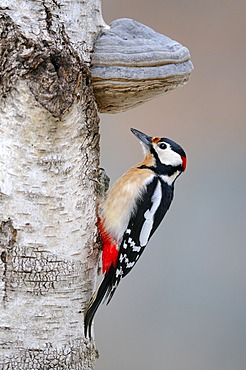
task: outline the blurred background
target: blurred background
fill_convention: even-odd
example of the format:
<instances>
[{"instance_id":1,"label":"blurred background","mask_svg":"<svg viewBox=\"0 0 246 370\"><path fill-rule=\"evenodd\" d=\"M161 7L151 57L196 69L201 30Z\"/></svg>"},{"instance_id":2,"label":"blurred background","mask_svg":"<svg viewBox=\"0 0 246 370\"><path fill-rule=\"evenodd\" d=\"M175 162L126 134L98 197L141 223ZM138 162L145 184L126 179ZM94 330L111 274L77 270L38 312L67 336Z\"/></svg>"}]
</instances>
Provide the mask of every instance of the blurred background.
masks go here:
<instances>
[{"instance_id":1,"label":"blurred background","mask_svg":"<svg viewBox=\"0 0 246 370\"><path fill-rule=\"evenodd\" d=\"M101 115L101 163L113 182L128 168L142 159L142 151L138 142L128 129L134 127L150 135L166 136L178 142L186 150L188 158L188 169L177 181L174 201L162 224L152 238L141 259L132 272L124 279L109 306L102 306L96 316L96 342L100 355L96 370L246 370L246 245L245 241L246 219L246 141L245 137L246 87L246 4L245 0L102 0L102 8L105 21L109 23L115 19L124 17L133 18L178 41L189 48L195 68L188 84L127 112L115 115Z\"/></svg>"}]
</instances>

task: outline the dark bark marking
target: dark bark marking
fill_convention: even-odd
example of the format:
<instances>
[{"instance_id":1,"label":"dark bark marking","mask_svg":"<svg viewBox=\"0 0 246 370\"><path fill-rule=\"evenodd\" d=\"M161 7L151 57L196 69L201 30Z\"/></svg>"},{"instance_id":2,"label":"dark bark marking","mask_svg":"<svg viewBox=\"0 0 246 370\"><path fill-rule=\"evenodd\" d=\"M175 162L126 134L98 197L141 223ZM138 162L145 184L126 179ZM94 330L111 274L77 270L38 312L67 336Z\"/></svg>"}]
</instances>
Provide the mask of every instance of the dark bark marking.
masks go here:
<instances>
[{"instance_id":1,"label":"dark bark marking","mask_svg":"<svg viewBox=\"0 0 246 370\"><path fill-rule=\"evenodd\" d=\"M87 87L90 83L91 79L89 68L80 59L78 54L72 46L67 36L63 25L57 27L57 32L51 31L52 21L52 17L50 9L44 5L46 16L47 26L52 42L41 40L36 41L26 38L20 31L9 16L5 14L0 14L0 96L6 98L19 77L26 78L29 87L38 102L54 116L60 118L67 112L73 103L79 90L78 86L83 82ZM83 76L82 81L81 79L81 73Z\"/></svg>"},{"instance_id":2,"label":"dark bark marking","mask_svg":"<svg viewBox=\"0 0 246 370\"><path fill-rule=\"evenodd\" d=\"M52 344L47 343L45 348L31 348L24 350L17 342L15 348L15 355L11 357L6 356L4 362L0 362L0 368L3 370L19 369L40 370L47 370L52 369L56 370L63 369L75 370L84 369L91 369L91 366L99 356L98 352L93 344L78 338L70 341L64 345L59 349L53 348ZM8 344L6 342L6 348L8 348Z\"/></svg>"},{"instance_id":3,"label":"dark bark marking","mask_svg":"<svg viewBox=\"0 0 246 370\"><path fill-rule=\"evenodd\" d=\"M1 259L3 263L3 271L4 289L3 302L5 306L5 304L7 300L7 280L8 264L9 256L11 253L16 244L17 231L13 226L12 220L8 219L7 221L2 221L0 225L0 248L4 250L2 251L1 255Z\"/></svg>"}]
</instances>

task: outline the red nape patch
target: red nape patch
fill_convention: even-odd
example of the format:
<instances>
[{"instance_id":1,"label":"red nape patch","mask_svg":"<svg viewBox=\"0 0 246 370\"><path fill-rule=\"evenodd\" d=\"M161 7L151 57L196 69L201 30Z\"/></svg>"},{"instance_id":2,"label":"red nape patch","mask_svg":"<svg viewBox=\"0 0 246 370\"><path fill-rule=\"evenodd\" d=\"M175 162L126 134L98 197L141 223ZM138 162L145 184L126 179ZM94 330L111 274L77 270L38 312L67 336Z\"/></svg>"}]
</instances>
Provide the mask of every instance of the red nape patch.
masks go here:
<instances>
[{"instance_id":1,"label":"red nape patch","mask_svg":"<svg viewBox=\"0 0 246 370\"><path fill-rule=\"evenodd\" d=\"M183 171L184 169L185 171L187 164L187 158L183 156L181 157L182 159L183 164L182 162Z\"/></svg>"},{"instance_id":2,"label":"red nape patch","mask_svg":"<svg viewBox=\"0 0 246 370\"><path fill-rule=\"evenodd\" d=\"M98 223L99 229L101 236L103 248L102 255L102 271L103 273L107 272L112 264L116 267L117 260L118 256L117 244L113 241L109 234L106 233L103 226L103 222L98 218Z\"/></svg>"}]
</instances>

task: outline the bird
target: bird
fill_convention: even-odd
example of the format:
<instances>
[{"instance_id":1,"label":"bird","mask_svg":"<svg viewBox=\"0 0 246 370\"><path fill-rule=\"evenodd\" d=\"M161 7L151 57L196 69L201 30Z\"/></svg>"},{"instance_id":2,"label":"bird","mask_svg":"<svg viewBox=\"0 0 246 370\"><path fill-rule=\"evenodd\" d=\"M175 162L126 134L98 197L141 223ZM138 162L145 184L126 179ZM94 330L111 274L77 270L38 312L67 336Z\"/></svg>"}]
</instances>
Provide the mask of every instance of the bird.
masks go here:
<instances>
[{"instance_id":1,"label":"bird","mask_svg":"<svg viewBox=\"0 0 246 370\"><path fill-rule=\"evenodd\" d=\"M99 287L90 299L84 318L84 337L92 337L91 329L94 316L103 299L108 304L111 300L120 282L133 268L143 252L151 237L161 222L169 208L173 199L175 180L186 170L187 158L185 152L180 145L169 139L157 136L151 137L136 129L131 128L131 132L137 137L142 145L144 153L144 160L131 168L116 181L108 191L98 210L98 226L102 244L102 270L104 277Z\"/></svg>"}]
</instances>

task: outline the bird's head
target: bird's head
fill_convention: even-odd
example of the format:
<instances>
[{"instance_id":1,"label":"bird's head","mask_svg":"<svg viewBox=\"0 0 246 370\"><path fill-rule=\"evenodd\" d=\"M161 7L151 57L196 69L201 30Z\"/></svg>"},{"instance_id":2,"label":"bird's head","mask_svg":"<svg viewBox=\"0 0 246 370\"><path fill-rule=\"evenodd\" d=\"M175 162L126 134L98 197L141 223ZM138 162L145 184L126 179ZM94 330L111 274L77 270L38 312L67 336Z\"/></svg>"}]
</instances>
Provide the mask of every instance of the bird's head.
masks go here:
<instances>
[{"instance_id":1,"label":"bird's head","mask_svg":"<svg viewBox=\"0 0 246 370\"><path fill-rule=\"evenodd\" d=\"M143 147L146 156L146 160L149 162L149 166L154 168L156 172L162 175L166 175L171 176L175 173L179 174L186 170L186 155L184 151L181 146L176 143L168 138L154 137L149 136L135 129L131 128L132 133L139 139Z\"/></svg>"}]
</instances>

